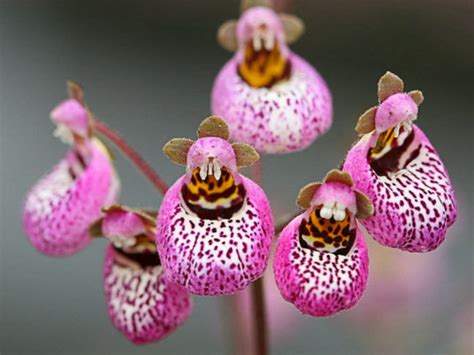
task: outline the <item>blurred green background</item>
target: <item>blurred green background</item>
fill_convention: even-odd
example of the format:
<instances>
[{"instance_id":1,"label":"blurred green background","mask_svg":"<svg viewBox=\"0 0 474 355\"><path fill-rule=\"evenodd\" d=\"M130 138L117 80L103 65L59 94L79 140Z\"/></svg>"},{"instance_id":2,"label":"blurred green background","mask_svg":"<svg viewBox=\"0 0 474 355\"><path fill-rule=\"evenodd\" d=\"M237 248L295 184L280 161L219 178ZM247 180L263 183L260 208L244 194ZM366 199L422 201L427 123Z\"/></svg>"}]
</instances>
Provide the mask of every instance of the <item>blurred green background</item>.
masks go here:
<instances>
[{"instance_id":1,"label":"blurred green background","mask_svg":"<svg viewBox=\"0 0 474 355\"><path fill-rule=\"evenodd\" d=\"M50 135L54 127L47 118L51 109L65 97L65 80L74 79L85 85L87 101L97 115L123 134L171 184L183 171L162 155L161 146L175 135L192 137L200 120L209 114L209 96L215 74L231 56L215 44L215 31L224 20L238 16L238 1L176 1L168 0L100 1L4 0L0 2L1 49L0 54L1 233L0 240L1 301L0 348L4 354L38 353L131 354L227 354L232 346L223 313L228 312L222 298L195 297L194 313L185 325L162 342L136 348L113 328L107 317L102 288L102 265L105 242L99 241L80 254L66 259L50 259L34 251L24 235L20 223L22 201L27 190L63 156L67 148ZM273 354L473 354L473 232L471 223L473 199L473 2L464 0L335 1L277 1L278 9L299 14L306 21L307 32L293 49L318 68L332 90L335 104L333 129L302 153L264 158L264 187L269 196L276 217L296 210L293 202L299 188L310 181L321 179L326 171L339 165L356 136L353 130L358 115L376 103L376 81L388 69L403 77L407 89L422 89L426 96L417 121L440 153L449 170L458 194L459 218L440 249L425 255L407 254L370 243L371 269L368 289L358 308L324 320L303 316L281 300L271 276L267 277ZM162 197L120 156L116 163L123 185L122 202L134 206L158 207Z\"/></svg>"}]
</instances>

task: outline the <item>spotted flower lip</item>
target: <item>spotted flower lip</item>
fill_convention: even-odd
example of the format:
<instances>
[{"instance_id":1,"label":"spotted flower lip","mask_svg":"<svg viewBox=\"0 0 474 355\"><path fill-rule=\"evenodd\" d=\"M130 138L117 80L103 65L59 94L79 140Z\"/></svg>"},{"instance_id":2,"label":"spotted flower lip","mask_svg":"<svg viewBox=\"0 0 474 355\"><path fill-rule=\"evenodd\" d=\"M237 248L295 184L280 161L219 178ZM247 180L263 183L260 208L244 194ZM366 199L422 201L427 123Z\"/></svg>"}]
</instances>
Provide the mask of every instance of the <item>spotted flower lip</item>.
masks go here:
<instances>
[{"instance_id":1,"label":"spotted flower lip","mask_svg":"<svg viewBox=\"0 0 474 355\"><path fill-rule=\"evenodd\" d=\"M172 185L164 197L158 217L156 241L163 264L167 274L172 281L187 288L191 293L202 295L218 295L231 294L244 288L263 274L267 265L273 233L273 224L270 206L266 196L262 189L252 181L238 173L237 168L250 165L260 157L251 146L241 143L228 144L228 127L222 119L212 116L202 122L198 131L198 140L194 142L188 139L173 139L165 145L164 151L172 161L187 166L187 172Z\"/></svg>"},{"instance_id":2,"label":"spotted flower lip","mask_svg":"<svg viewBox=\"0 0 474 355\"><path fill-rule=\"evenodd\" d=\"M102 232L111 242L107 248L104 267L104 287L109 316L115 327L131 341L136 344L144 344L160 340L168 335L185 322L192 310L192 302L189 292L169 280L164 273L151 232L154 230L155 216L140 210L135 210L120 206L113 206L105 210L105 216L102 222ZM117 240L131 240L131 243L123 243L117 244Z\"/></svg>"},{"instance_id":3,"label":"spotted flower lip","mask_svg":"<svg viewBox=\"0 0 474 355\"><path fill-rule=\"evenodd\" d=\"M253 1L244 3L243 12L238 20L229 20L222 25L218 32L218 40L223 47L235 53L232 59L225 64L214 82L211 103L213 113L224 118L229 125L232 139L253 145L260 153L287 153L305 149L318 137L326 132L332 124L332 100L330 92L323 78L311 65L288 48L288 44L295 42L304 32L304 23L294 15L278 14L265 2Z\"/></svg>"},{"instance_id":4,"label":"spotted flower lip","mask_svg":"<svg viewBox=\"0 0 474 355\"><path fill-rule=\"evenodd\" d=\"M303 313L317 317L329 316L354 306L360 298L366 287L368 272L368 254L363 235L355 219L367 218L374 211L370 201L363 193L353 189L351 176L347 173L337 170L331 170L322 183L313 183L306 186L301 190L297 200L298 205L307 210L292 220L284 229L279 237L273 266L277 285L284 299L292 303Z\"/></svg>"},{"instance_id":5,"label":"spotted flower lip","mask_svg":"<svg viewBox=\"0 0 474 355\"><path fill-rule=\"evenodd\" d=\"M23 227L33 246L39 251L50 256L66 256L76 253L82 249L91 241L89 227L102 217L102 207L114 203L118 197L120 184L114 169L109 152L105 145L91 134L89 115L83 103L83 93L81 88L77 83L69 82L68 86L70 98L59 105L51 112L52 121L61 127L59 137L73 146L64 158L44 177L30 190L26 197L23 214Z\"/></svg>"},{"instance_id":6,"label":"spotted flower lip","mask_svg":"<svg viewBox=\"0 0 474 355\"><path fill-rule=\"evenodd\" d=\"M27 195L24 207L23 222L24 229L34 247L39 251L50 256L65 256L73 254L84 248L90 241L89 226L102 216L101 208L115 201L118 195L119 184L109 157L105 149L98 140L93 139L84 143L82 147L88 152L87 157L75 148L71 149L63 159L44 177L33 187Z\"/></svg>"},{"instance_id":7,"label":"spotted flower lip","mask_svg":"<svg viewBox=\"0 0 474 355\"><path fill-rule=\"evenodd\" d=\"M344 163L343 170L350 172L353 176L356 188L368 195L373 202L375 210L374 216L363 221L364 225L373 238L383 245L413 252L426 252L436 249L444 240L449 226L455 222L457 212L455 193L446 168L437 152L421 129L412 122L418 116L418 107L424 99L420 91L403 92L404 82L393 73L388 72L380 79L378 92L380 105L367 110L360 118L356 129L362 136L349 152Z\"/></svg>"}]
</instances>

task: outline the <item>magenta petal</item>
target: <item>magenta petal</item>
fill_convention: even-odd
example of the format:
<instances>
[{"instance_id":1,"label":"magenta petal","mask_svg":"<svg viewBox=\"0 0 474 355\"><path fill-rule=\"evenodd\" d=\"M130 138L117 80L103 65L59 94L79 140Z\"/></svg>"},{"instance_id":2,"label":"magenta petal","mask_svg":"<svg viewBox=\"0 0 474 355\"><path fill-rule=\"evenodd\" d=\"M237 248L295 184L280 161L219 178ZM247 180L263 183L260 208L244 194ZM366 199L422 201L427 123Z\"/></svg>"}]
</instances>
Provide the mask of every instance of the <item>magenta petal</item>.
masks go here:
<instances>
[{"instance_id":1,"label":"magenta petal","mask_svg":"<svg viewBox=\"0 0 474 355\"><path fill-rule=\"evenodd\" d=\"M84 170L74 179L71 174L70 166L79 164L77 156L73 150L69 151L65 158L47 175L38 182L27 195L24 207L23 223L25 231L34 247L41 252L50 256L65 256L73 254L79 251L89 243L90 239L88 227L102 216L101 208L114 201L118 192L118 186L112 165L108 157L95 143L89 143L91 153L90 160L85 166Z\"/></svg>"},{"instance_id":2,"label":"magenta petal","mask_svg":"<svg viewBox=\"0 0 474 355\"><path fill-rule=\"evenodd\" d=\"M117 262L116 257L117 252L112 245L109 245L106 253L104 269L104 287L109 316L115 327L134 343L141 344L159 340L171 333L189 317L192 309L192 303L189 293L183 288L167 280L164 276L162 266L158 266L136 269L128 267Z\"/></svg>"},{"instance_id":3,"label":"magenta petal","mask_svg":"<svg viewBox=\"0 0 474 355\"><path fill-rule=\"evenodd\" d=\"M258 151L266 153L285 153L300 150L306 148L318 137L326 132L332 124L332 101L330 92L324 80L312 66L299 56L290 52L289 57L292 67L292 74L288 81L276 84L270 88L253 88L243 81L237 71L238 63L236 55L222 68L215 81L212 93L212 112L225 120L229 126L232 139L253 145Z\"/></svg>"},{"instance_id":4,"label":"magenta petal","mask_svg":"<svg viewBox=\"0 0 474 355\"><path fill-rule=\"evenodd\" d=\"M84 137L87 136L89 128L89 120L87 111L81 103L74 99L69 99L60 103L51 113L51 118L54 123L58 124L62 124L69 128L75 133Z\"/></svg>"},{"instance_id":5,"label":"magenta petal","mask_svg":"<svg viewBox=\"0 0 474 355\"><path fill-rule=\"evenodd\" d=\"M263 274L267 265L273 233L273 227L272 216L269 203L262 189L252 181L244 177L239 176L247 192L247 202L240 212L228 219L213 220L201 219L195 215L191 215L184 209L181 201L180 192L184 177L180 178L168 191L163 200L158 217L156 241L161 258L167 274L173 281L185 287L192 293L202 295L218 295L231 294L244 288Z\"/></svg>"},{"instance_id":6,"label":"magenta petal","mask_svg":"<svg viewBox=\"0 0 474 355\"><path fill-rule=\"evenodd\" d=\"M368 253L362 232L357 228L356 242L352 250L347 256L318 251L302 247L300 243L298 229L304 215L300 215L287 225L279 237L274 262L275 279L283 298L292 303L303 313L318 317L329 316L346 309L353 307L359 300L366 287L368 272Z\"/></svg>"},{"instance_id":7,"label":"magenta petal","mask_svg":"<svg viewBox=\"0 0 474 355\"><path fill-rule=\"evenodd\" d=\"M146 231L145 226L141 218L136 214L132 212L124 211L109 211L104 218L102 225L102 231L105 237L127 237L132 238L137 235L144 234Z\"/></svg>"},{"instance_id":8,"label":"magenta petal","mask_svg":"<svg viewBox=\"0 0 474 355\"><path fill-rule=\"evenodd\" d=\"M364 136L348 153L344 166L344 170L350 172L355 183L354 187L368 195L373 203L375 211L374 216L361 221L370 233L380 244L413 252L424 252L432 250L439 246L445 238L447 229L456 220L456 202L454 190L445 167L436 151L420 128L414 126L414 144L418 144L417 156L403 168L388 176L377 174L372 168L367 159L369 148L370 135Z\"/></svg>"}]
</instances>

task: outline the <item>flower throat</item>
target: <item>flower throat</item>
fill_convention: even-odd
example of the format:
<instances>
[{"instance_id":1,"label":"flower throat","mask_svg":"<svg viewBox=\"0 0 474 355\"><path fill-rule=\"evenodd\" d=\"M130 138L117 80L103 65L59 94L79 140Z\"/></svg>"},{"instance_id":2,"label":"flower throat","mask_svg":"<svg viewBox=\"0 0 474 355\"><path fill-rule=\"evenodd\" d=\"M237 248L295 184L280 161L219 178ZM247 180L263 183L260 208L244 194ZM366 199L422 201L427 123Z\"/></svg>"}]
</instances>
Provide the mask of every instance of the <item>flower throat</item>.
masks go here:
<instances>
[{"instance_id":1,"label":"flower throat","mask_svg":"<svg viewBox=\"0 0 474 355\"><path fill-rule=\"evenodd\" d=\"M349 213L346 212L345 218L341 221L336 221L332 216L329 220L320 216L320 215L321 205L312 211L307 221L304 218L301 222L299 229L299 236L301 245L307 248L314 249L319 251L333 253L337 255L347 255L354 244L356 233L355 227L351 229L351 223Z\"/></svg>"},{"instance_id":2,"label":"flower throat","mask_svg":"<svg viewBox=\"0 0 474 355\"><path fill-rule=\"evenodd\" d=\"M200 175L200 169L196 168L193 172L190 182L187 184L183 184L182 191L182 196L188 208L195 213L201 218L206 219L226 219L231 218L234 214L240 210L243 205L246 194L243 184L237 185L232 175L226 169L222 169L222 173L219 179L216 179L214 175L209 175L203 180Z\"/></svg>"},{"instance_id":3,"label":"flower throat","mask_svg":"<svg viewBox=\"0 0 474 355\"><path fill-rule=\"evenodd\" d=\"M291 62L282 56L278 43L276 43L270 51L263 47L257 52L250 41L245 47L245 51L244 60L238 65L238 72L241 78L249 85L256 88L270 87L277 83L288 79L291 72Z\"/></svg>"}]
</instances>

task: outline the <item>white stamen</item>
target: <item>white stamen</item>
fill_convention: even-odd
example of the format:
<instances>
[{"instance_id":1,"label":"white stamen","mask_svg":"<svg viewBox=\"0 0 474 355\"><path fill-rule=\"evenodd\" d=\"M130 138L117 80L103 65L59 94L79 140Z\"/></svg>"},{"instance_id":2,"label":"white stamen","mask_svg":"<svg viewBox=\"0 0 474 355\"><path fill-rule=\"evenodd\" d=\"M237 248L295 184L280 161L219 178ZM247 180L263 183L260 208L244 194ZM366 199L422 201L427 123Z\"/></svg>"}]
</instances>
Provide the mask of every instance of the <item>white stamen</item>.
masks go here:
<instances>
[{"instance_id":1,"label":"white stamen","mask_svg":"<svg viewBox=\"0 0 474 355\"><path fill-rule=\"evenodd\" d=\"M202 180L205 180L207 176L207 164L205 163L200 167L200 171L199 173Z\"/></svg>"},{"instance_id":2,"label":"white stamen","mask_svg":"<svg viewBox=\"0 0 474 355\"><path fill-rule=\"evenodd\" d=\"M253 37L253 46L255 51L260 51L261 49L261 39L259 35L257 35Z\"/></svg>"},{"instance_id":3,"label":"white stamen","mask_svg":"<svg viewBox=\"0 0 474 355\"><path fill-rule=\"evenodd\" d=\"M207 165L208 174L209 176L213 175L213 166L212 162L208 162Z\"/></svg>"},{"instance_id":4,"label":"white stamen","mask_svg":"<svg viewBox=\"0 0 474 355\"><path fill-rule=\"evenodd\" d=\"M394 137L397 138L398 138L400 131L401 123L399 123L395 126L394 133Z\"/></svg>"},{"instance_id":5,"label":"white stamen","mask_svg":"<svg viewBox=\"0 0 474 355\"><path fill-rule=\"evenodd\" d=\"M66 126L63 124L58 124L56 128L53 133L54 136L60 139L63 143L71 145L75 144L74 143L74 137L71 130Z\"/></svg>"},{"instance_id":6,"label":"white stamen","mask_svg":"<svg viewBox=\"0 0 474 355\"><path fill-rule=\"evenodd\" d=\"M272 33L270 32L268 32L266 36L266 38L264 42L266 50L271 51L273 49L274 45L274 37Z\"/></svg>"},{"instance_id":7,"label":"white stamen","mask_svg":"<svg viewBox=\"0 0 474 355\"><path fill-rule=\"evenodd\" d=\"M320 215L322 218L329 219L332 217L333 213L334 205L336 203L332 202L330 202L324 204L320 212Z\"/></svg>"},{"instance_id":8,"label":"white stamen","mask_svg":"<svg viewBox=\"0 0 474 355\"><path fill-rule=\"evenodd\" d=\"M328 208L324 206L321 210L320 213L321 217L326 219L330 219L332 216L332 209Z\"/></svg>"},{"instance_id":9,"label":"white stamen","mask_svg":"<svg viewBox=\"0 0 474 355\"><path fill-rule=\"evenodd\" d=\"M221 169L219 165L215 159L213 162L213 166L214 176L217 181L219 181L221 177L222 173Z\"/></svg>"},{"instance_id":10,"label":"white stamen","mask_svg":"<svg viewBox=\"0 0 474 355\"><path fill-rule=\"evenodd\" d=\"M334 219L337 221L341 221L345 219L345 212L344 210L340 211L342 210L336 210L334 213Z\"/></svg>"},{"instance_id":11,"label":"white stamen","mask_svg":"<svg viewBox=\"0 0 474 355\"><path fill-rule=\"evenodd\" d=\"M127 248L132 246L136 244L136 240L137 239L126 236L110 236L112 237L107 237L111 240L115 247L123 249L123 248Z\"/></svg>"},{"instance_id":12,"label":"white stamen","mask_svg":"<svg viewBox=\"0 0 474 355\"><path fill-rule=\"evenodd\" d=\"M337 221L341 221L345 219L346 214L345 210L345 206L339 202L337 202L335 207L333 210L333 215L335 220Z\"/></svg>"}]
</instances>

